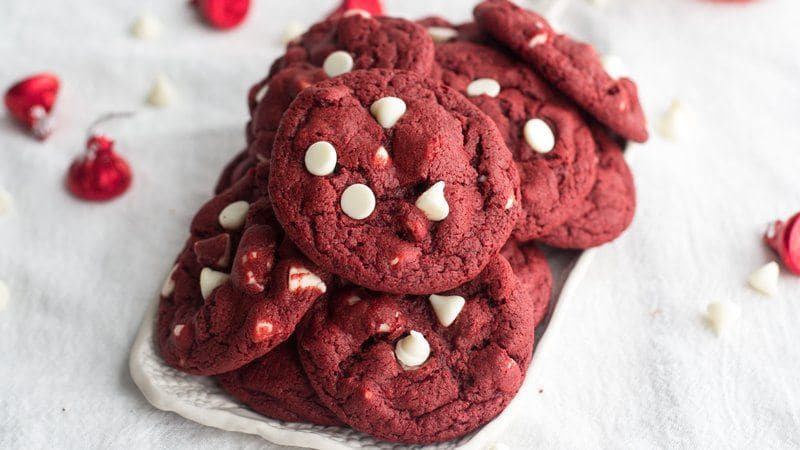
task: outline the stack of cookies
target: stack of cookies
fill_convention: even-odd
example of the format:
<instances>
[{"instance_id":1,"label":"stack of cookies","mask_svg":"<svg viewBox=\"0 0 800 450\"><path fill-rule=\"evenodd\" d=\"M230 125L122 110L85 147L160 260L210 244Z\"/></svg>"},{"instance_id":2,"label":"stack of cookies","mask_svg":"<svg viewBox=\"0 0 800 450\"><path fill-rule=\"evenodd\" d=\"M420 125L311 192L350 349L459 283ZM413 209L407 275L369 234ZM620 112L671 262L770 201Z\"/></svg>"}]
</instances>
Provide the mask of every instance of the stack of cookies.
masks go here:
<instances>
[{"instance_id":1,"label":"stack of cookies","mask_svg":"<svg viewBox=\"0 0 800 450\"><path fill-rule=\"evenodd\" d=\"M289 45L265 78L250 90L249 147L224 169L214 198L204 205L192 221L189 239L162 289L156 340L166 363L189 374L215 376L226 391L259 413L278 420L349 427L387 441L418 445L451 440L475 430L503 410L521 387L533 352L534 330L546 313L553 279L538 243L571 250L600 245L619 236L632 221L636 201L633 179L621 153L625 140L646 141L645 122L633 81L608 75L594 49L553 31L544 18L504 0L488 0L475 7L475 22L456 26L438 17L415 22L354 12L319 23Z\"/></svg>"}]
</instances>

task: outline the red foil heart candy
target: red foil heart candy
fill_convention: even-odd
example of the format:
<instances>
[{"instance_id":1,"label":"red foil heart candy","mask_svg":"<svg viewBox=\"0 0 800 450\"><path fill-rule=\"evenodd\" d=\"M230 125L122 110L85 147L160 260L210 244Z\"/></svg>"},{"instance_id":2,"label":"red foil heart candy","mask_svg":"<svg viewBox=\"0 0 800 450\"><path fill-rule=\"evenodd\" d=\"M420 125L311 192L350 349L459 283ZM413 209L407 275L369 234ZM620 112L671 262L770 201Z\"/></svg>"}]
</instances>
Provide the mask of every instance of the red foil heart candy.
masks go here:
<instances>
[{"instance_id":1,"label":"red foil heart candy","mask_svg":"<svg viewBox=\"0 0 800 450\"><path fill-rule=\"evenodd\" d=\"M215 28L225 30L233 28L242 23L248 14L250 6L250 0L194 0L190 3L195 6L206 22Z\"/></svg>"},{"instance_id":2,"label":"red foil heart candy","mask_svg":"<svg viewBox=\"0 0 800 450\"><path fill-rule=\"evenodd\" d=\"M373 16L384 16L384 9L381 0L344 0L340 6L328 16L329 19L339 17L344 15L349 11L363 11Z\"/></svg>"},{"instance_id":3,"label":"red foil heart candy","mask_svg":"<svg viewBox=\"0 0 800 450\"><path fill-rule=\"evenodd\" d=\"M130 186L132 179L132 173L127 161L114 151L114 141L104 135L93 135L88 140L86 153L74 161L69 169L66 180L66 186L72 194L81 199L91 201L105 201L113 199L123 194Z\"/></svg>"},{"instance_id":4,"label":"red foil heart candy","mask_svg":"<svg viewBox=\"0 0 800 450\"><path fill-rule=\"evenodd\" d=\"M56 100L60 85L59 78L48 72L31 76L16 83L7 90L4 97L5 104L10 113L17 121L29 129L38 139L45 139L52 131L54 123L51 113Z\"/></svg>"},{"instance_id":5,"label":"red foil heart candy","mask_svg":"<svg viewBox=\"0 0 800 450\"><path fill-rule=\"evenodd\" d=\"M770 225L764 237L765 241L771 248L777 252L786 267L793 273L800 275L800 212L785 222L781 221L777 221Z\"/></svg>"}]
</instances>

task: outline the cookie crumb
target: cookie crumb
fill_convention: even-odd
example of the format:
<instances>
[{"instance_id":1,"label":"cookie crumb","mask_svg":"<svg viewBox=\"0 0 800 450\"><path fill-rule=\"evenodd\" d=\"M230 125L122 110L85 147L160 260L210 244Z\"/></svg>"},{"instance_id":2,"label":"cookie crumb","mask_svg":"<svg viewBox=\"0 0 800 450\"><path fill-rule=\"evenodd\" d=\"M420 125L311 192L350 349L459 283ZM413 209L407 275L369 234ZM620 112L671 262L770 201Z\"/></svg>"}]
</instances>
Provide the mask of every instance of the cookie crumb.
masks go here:
<instances>
[{"instance_id":1,"label":"cookie crumb","mask_svg":"<svg viewBox=\"0 0 800 450\"><path fill-rule=\"evenodd\" d=\"M707 319L710 325L717 335L719 338L724 334L737 322L741 315L741 307L731 302L722 302L710 302L707 308Z\"/></svg>"},{"instance_id":2,"label":"cookie crumb","mask_svg":"<svg viewBox=\"0 0 800 450\"><path fill-rule=\"evenodd\" d=\"M757 291L767 296L774 296L778 290L778 281L780 270L778 263L774 261L772 261L753 272L748 278L748 282L751 287Z\"/></svg>"}]
</instances>

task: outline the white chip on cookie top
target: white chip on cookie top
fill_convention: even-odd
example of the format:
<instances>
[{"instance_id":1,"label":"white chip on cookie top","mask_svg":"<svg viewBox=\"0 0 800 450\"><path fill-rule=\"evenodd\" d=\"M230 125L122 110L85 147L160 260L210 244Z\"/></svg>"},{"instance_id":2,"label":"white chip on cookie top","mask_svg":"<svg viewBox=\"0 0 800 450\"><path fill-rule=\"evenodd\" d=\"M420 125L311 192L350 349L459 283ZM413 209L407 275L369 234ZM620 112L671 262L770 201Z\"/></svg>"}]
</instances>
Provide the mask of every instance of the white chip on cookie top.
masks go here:
<instances>
[{"instance_id":1,"label":"white chip on cookie top","mask_svg":"<svg viewBox=\"0 0 800 450\"><path fill-rule=\"evenodd\" d=\"M532 37L528 43L528 46L531 48L535 47L538 45L546 43L548 40L548 33L544 32L536 35Z\"/></svg>"},{"instance_id":2,"label":"white chip on cookie top","mask_svg":"<svg viewBox=\"0 0 800 450\"><path fill-rule=\"evenodd\" d=\"M216 271L207 267L201 270L199 282L203 299L207 299L215 289L227 282L229 278L228 274Z\"/></svg>"},{"instance_id":3,"label":"white chip on cookie top","mask_svg":"<svg viewBox=\"0 0 800 450\"><path fill-rule=\"evenodd\" d=\"M359 296L355 295L351 295L351 296L347 298L346 302L351 306L356 304L360 302L362 300Z\"/></svg>"},{"instance_id":4,"label":"white chip on cookie top","mask_svg":"<svg viewBox=\"0 0 800 450\"><path fill-rule=\"evenodd\" d=\"M425 363L430 355L430 346L428 342L422 334L412 329L409 335L397 342L395 349L395 355L399 362L406 368L415 368Z\"/></svg>"},{"instance_id":5,"label":"white chip on cookie top","mask_svg":"<svg viewBox=\"0 0 800 450\"><path fill-rule=\"evenodd\" d=\"M322 281L320 277L303 266L293 266L289 268L288 281L288 287L290 292L295 292L302 289L316 289L323 293L327 290L326 284Z\"/></svg>"},{"instance_id":6,"label":"white chip on cookie top","mask_svg":"<svg viewBox=\"0 0 800 450\"><path fill-rule=\"evenodd\" d=\"M162 286L161 291L161 297L167 297L173 293L175 288L174 274L178 268L178 264L175 264L170 271Z\"/></svg>"},{"instance_id":7,"label":"white chip on cookie top","mask_svg":"<svg viewBox=\"0 0 800 450\"><path fill-rule=\"evenodd\" d=\"M375 196L372 190L367 186L363 184L354 184L347 187L341 195L340 204L344 213L351 218L357 220L363 220L370 216L374 211L376 204Z\"/></svg>"},{"instance_id":8,"label":"white chip on cookie top","mask_svg":"<svg viewBox=\"0 0 800 450\"><path fill-rule=\"evenodd\" d=\"M219 222L222 227L227 230L235 230L240 229L244 224L251 205L245 201L236 201L225 207L220 213L218 217Z\"/></svg>"},{"instance_id":9,"label":"white chip on cookie top","mask_svg":"<svg viewBox=\"0 0 800 450\"><path fill-rule=\"evenodd\" d=\"M293 41L305 33L308 28L305 24L295 21L289 21L284 29L282 36L282 40L285 45Z\"/></svg>"},{"instance_id":10,"label":"white chip on cookie top","mask_svg":"<svg viewBox=\"0 0 800 450\"><path fill-rule=\"evenodd\" d=\"M458 30L448 27L431 26L427 28L427 32L434 42L439 43L450 41L458 36Z\"/></svg>"},{"instance_id":11,"label":"white chip on cookie top","mask_svg":"<svg viewBox=\"0 0 800 450\"><path fill-rule=\"evenodd\" d=\"M354 61L352 57L347 51L333 51L331 54L327 56L323 64L323 69L329 77L334 77L351 71L354 66Z\"/></svg>"},{"instance_id":12,"label":"white chip on cookie top","mask_svg":"<svg viewBox=\"0 0 800 450\"><path fill-rule=\"evenodd\" d=\"M260 103L267 94L269 89L269 84L265 83L257 92L255 96L255 99L256 103Z\"/></svg>"},{"instance_id":13,"label":"white chip on cookie top","mask_svg":"<svg viewBox=\"0 0 800 450\"><path fill-rule=\"evenodd\" d=\"M185 325L183 324L178 324L174 326L173 331L173 335L177 337L181 335L181 333L185 327Z\"/></svg>"},{"instance_id":14,"label":"white chip on cookie top","mask_svg":"<svg viewBox=\"0 0 800 450\"><path fill-rule=\"evenodd\" d=\"M343 13L343 17L349 17L357 15L364 18L371 18L372 16L369 12L363 9L355 8L351 9L349 9Z\"/></svg>"},{"instance_id":15,"label":"white chip on cookie top","mask_svg":"<svg viewBox=\"0 0 800 450\"><path fill-rule=\"evenodd\" d=\"M429 296L429 300L436 316L441 325L445 327L449 326L455 321L465 304L465 300L463 297L455 295L451 296L446 296L434 294Z\"/></svg>"},{"instance_id":16,"label":"white chip on cookie top","mask_svg":"<svg viewBox=\"0 0 800 450\"><path fill-rule=\"evenodd\" d=\"M388 162L389 156L388 152L384 146L381 146L376 150L374 158L374 162L377 166L381 167L385 166Z\"/></svg>"},{"instance_id":17,"label":"white chip on cookie top","mask_svg":"<svg viewBox=\"0 0 800 450\"><path fill-rule=\"evenodd\" d=\"M335 169L337 161L337 155L336 150L330 142L324 141L318 141L307 148L304 160L306 168L309 173L318 176L323 176L330 175Z\"/></svg>"},{"instance_id":18,"label":"white chip on cookie top","mask_svg":"<svg viewBox=\"0 0 800 450\"><path fill-rule=\"evenodd\" d=\"M609 76L614 79L618 79L624 77L627 73L627 69L622 59L614 55L603 55L601 58L601 63L604 69Z\"/></svg>"},{"instance_id":19,"label":"white chip on cookie top","mask_svg":"<svg viewBox=\"0 0 800 450\"><path fill-rule=\"evenodd\" d=\"M549 125L544 120L537 118L526 121L523 131L524 138L527 144L535 151L543 154L552 151L555 146L555 136Z\"/></svg>"},{"instance_id":20,"label":"white chip on cookie top","mask_svg":"<svg viewBox=\"0 0 800 450\"><path fill-rule=\"evenodd\" d=\"M514 206L515 202L515 196L512 194L507 200L504 208L507 210L511 209Z\"/></svg>"},{"instance_id":21,"label":"white chip on cookie top","mask_svg":"<svg viewBox=\"0 0 800 450\"><path fill-rule=\"evenodd\" d=\"M473 81L468 85L466 91L468 96L473 97L484 95L491 97L497 97L501 91L501 87L498 81L490 78L481 78Z\"/></svg>"},{"instance_id":22,"label":"white chip on cookie top","mask_svg":"<svg viewBox=\"0 0 800 450\"><path fill-rule=\"evenodd\" d=\"M394 126L405 113L407 109L406 104L402 99L390 96L388 97L384 97L374 102L370 107L370 111L373 116L383 128L390 128Z\"/></svg>"},{"instance_id":23,"label":"white chip on cookie top","mask_svg":"<svg viewBox=\"0 0 800 450\"><path fill-rule=\"evenodd\" d=\"M434 221L440 221L445 219L449 214L449 205L444 195L445 181L438 181L419 196L414 205L422 211L429 220Z\"/></svg>"},{"instance_id":24,"label":"white chip on cookie top","mask_svg":"<svg viewBox=\"0 0 800 450\"><path fill-rule=\"evenodd\" d=\"M273 324L266 320L260 320L256 322L253 331L253 341L257 342L261 342L267 338L271 335L274 328Z\"/></svg>"}]
</instances>

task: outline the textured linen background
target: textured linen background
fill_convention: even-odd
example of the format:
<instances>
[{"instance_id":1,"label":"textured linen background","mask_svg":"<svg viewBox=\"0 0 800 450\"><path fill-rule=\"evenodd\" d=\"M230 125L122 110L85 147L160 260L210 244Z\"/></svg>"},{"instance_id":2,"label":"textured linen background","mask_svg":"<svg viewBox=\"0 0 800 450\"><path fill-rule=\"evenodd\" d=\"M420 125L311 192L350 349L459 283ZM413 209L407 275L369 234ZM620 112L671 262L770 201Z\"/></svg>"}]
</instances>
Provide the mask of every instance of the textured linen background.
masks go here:
<instances>
[{"instance_id":1,"label":"textured linen background","mask_svg":"<svg viewBox=\"0 0 800 450\"><path fill-rule=\"evenodd\" d=\"M622 239L600 250L574 301L564 305L567 320L550 332L553 340L534 379L542 392L524 400L529 410L516 418L503 440L513 448L763 448L800 447L800 279L782 275L780 295L765 300L744 285L747 274L773 257L759 242L765 223L800 209L800 1L764 0L748 6L718 4L696 0L609 0L603 9L575 0L558 21L561 27L623 58L636 78L652 124L676 95L691 105L696 120L688 136L672 144L654 133L650 144L633 147L629 156L638 181L640 206L634 225ZM37 70L54 70L64 82L59 104L59 129L46 143L35 142L4 118L0 119L0 185L15 196L15 212L0 217L0 277L10 285L11 301L0 317L0 448L126 448L271 447L259 438L207 428L150 407L132 383L127 370L128 349L151 295L157 291L186 235L189 218L208 197L222 164L244 145L245 92L280 52L279 37L289 19L310 23L321 17L334 1L257 1L246 25L230 33L218 33L198 25L184 1L123 1L5 0L0 5L0 87ZM139 109L137 117L105 127L135 168L133 190L113 203L98 205L75 201L61 188L68 163L83 147L85 126L101 113ZM467 18L474 1L386 0L389 13L410 17L438 13L459 21ZM744 316L730 335L718 340L702 322L706 303L715 298L740 303ZM175 82L180 100L162 111L143 107L143 100L156 73L166 72ZM157 42L135 41L127 31L133 20L146 8L163 20L165 31Z\"/></svg>"}]
</instances>

